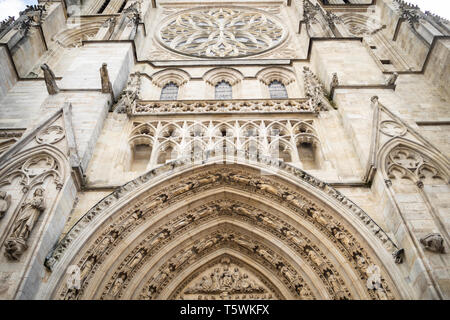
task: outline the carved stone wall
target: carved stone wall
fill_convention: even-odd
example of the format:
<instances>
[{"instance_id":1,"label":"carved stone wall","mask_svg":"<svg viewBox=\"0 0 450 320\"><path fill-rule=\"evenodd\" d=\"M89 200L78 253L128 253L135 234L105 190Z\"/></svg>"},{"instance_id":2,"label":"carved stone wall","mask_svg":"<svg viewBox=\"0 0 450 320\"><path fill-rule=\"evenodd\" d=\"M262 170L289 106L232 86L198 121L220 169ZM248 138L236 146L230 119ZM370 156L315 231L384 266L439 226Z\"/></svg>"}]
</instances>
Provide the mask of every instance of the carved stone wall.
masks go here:
<instances>
[{"instance_id":1,"label":"carved stone wall","mask_svg":"<svg viewBox=\"0 0 450 320\"><path fill-rule=\"evenodd\" d=\"M53 1L26 8L17 19L1 21L0 98L0 299L449 299L449 146L444 137L448 136L448 51L449 21L399 0L359 1L201 1L85 0L80 7Z\"/></svg>"}]
</instances>

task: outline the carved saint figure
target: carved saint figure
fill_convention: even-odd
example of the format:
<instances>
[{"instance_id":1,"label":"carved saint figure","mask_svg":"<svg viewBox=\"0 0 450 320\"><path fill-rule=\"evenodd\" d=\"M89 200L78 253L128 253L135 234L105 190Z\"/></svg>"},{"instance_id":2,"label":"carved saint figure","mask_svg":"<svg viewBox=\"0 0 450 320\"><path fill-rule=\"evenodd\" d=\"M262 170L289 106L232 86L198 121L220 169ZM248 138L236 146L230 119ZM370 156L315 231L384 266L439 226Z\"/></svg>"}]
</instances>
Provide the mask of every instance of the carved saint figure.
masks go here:
<instances>
[{"instance_id":1,"label":"carved saint figure","mask_svg":"<svg viewBox=\"0 0 450 320\"><path fill-rule=\"evenodd\" d=\"M9 195L4 191L0 191L0 218L3 218L4 214L5 215L9 208L11 203L11 196Z\"/></svg>"},{"instance_id":2,"label":"carved saint figure","mask_svg":"<svg viewBox=\"0 0 450 320\"><path fill-rule=\"evenodd\" d=\"M146 252L144 251L146 250L140 249L136 254L130 261L128 265L129 270L132 270L143 258Z\"/></svg>"},{"instance_id":3,"label":"carved saint figure","mask_svg":"<svg viewBox=\"0 0 450 320\"><path fill-rule=\"evenodd\" d=\"M14 260L18 260L23 252L27 249L27 241L40 215L45 209L45 205L42 188L38 187L34 192L32 199L24 202L21 206L18 216L13 226L13 229L9 237L5 243L6 250L4 255L7 257Z\"/></svg>"},{"instance_id":4,"label":"carved saint figure","mask_svg":"<svg viewBox=\"0 0 450 320\"><path fill-rule=\"evenodd\" d=\"M312 261L318 266L320 266L322 263L322 261L316 253L312 249L308 249L307 252L308 256L311 260Z\"/></svg>"},{"instance_id":5,"label":"carved saint figure","mask_svg":"<svg viewBox=\"0 0 450 320\"><path fill-rule=\"evenodd\" d=\"M337 279L333 273L331 271L327 270L325 273L325 275L328 281L332 287L334 292L337 293L341 291L341 289L339 285L339 283Z\"/></svg>"},{"instance_id":6,"label":"carved saint figure","mask_svg":"<svg viewBox=\"0 0 450 320\"><path fill-rule=\"evenodd\" d=\"M163 203L167 201L168 197L166 194L162 194L158 196L148 205L147 209L152 209Z\"/></svg>"},{"instance_id":7,"label":"carved saint figure","mask_svg":"<svg viewBox=\"0 0 450 320\"><path fill-rule=\"evenodd\" d=\"M257 188L258 188L263 191L266 191L273 194L278 196L279 195L278 190L274 187L270 185L258 182L256 184Z\"/></svg>"},{"instance_id":8,"label":"carved saint figure","mask_svg":"<svg viewBox=\"0 0 450 320\"><path fill-rule=\"evenodd\" d=\"M211 176L200 179L197 181L197 185L195 186L200 186L216 182L217 181L221 178L221 176L217 174L213 175L211 175Z\"/></svg>"},{"instance_id":9,"label":"carved saint figure","mask_svg":"<svg viewBox=\"0 0 450 320\"><path fill-rule=\"evenodd\" d=\"M287 238L288 239L299 246L299 247L303 248L305 244L305 241L297 236L295 233L290 230L286 229L282 229L282 233L284 233Z\"/></svg>"},{"instance_id":10,"label":"carved saint figure","mask_svg":"<svg viewBox=\"0 0 450 320\"><path fill-rule=\"evenodd\" d=\"M42 212L45 208L43 193L44 190L42 188L38 188L34 191L33 198L29 201L25 202L21 207L21 211L14 225L13 231L10 237L16 238L20 238L26 240L29 236L37 220Z\"/></svg>"},{"instance_id":11,"label":"carved saint figure","mask_svg":"<svg viewBox=\"0 0 450 320\"><path fill-rule=\"evenodd\" d=\"M97 248L96 252L98 256L102 255L105 250L113 243L116 238L117 238L118 234L116 231L112 231L103 239Z\"/></svg>"},{"instance_id":12,"label":"carved saint figure","mask_svg":"<svg viewBox=\"0 0 450 320\"><path fill-rule=\"evenodd\" d=\"M110 81L106 63L103 63L101 68L100 68L101 86L102 84L101 92L104 93L112 93L112 85Z\"/></svg>"},{"instance_id":13,"label":"carved saint figure","mask_svg":"<svg viewBox=\"0 0 450 320\"><path fill-rule=\"evenodd\" d=\"M92 269L94 265L96 262L96 256L90 256L85 262L81 269L80 280L80 282L83 282L86 278Z\"/></svg>"},{"instance_id":14,"label":"carved saint figure","mask_svg":"<svg viewBox=\"0 0 450 320\"><path fill-rule=\"evenodd\" d=\"M333 233L336 239L337 239L347 248L349 248L354 245L353 244L352 240L344 233L341 231L335 228L334 230L333 228Z\"/></svg>"},{"instance_id":15,"label":"carved saint figure","mask_svg":"<svg viewBox=\"0 0 450 320\"><path fill-rule=\"evenodd\" d=\"M183 184L185 185L177 189L173 192L171 196L174 197L190 190L194 188L194 186L195 186L193 182L189 182L185 184Z\"/></svg>"},{"instance_id":16,"label":"carved saint figure","mask_svg":"<svg viewBox=\"0 0 450 320\"><path fill-rule=\"evenodd\" d=\"M43 70L44 79L46 84L47 90L50 95L54 95L58 93L59 89L56 83L55 75L48 65L44 63L44 64L41 65L41 69Z\"/></svg>"},{"instance_id":17,"label":"carved saint figure","mask_svg":"<svg viewBox=\"0 0 450 320\"><path fill-rule=\"evenodd\" d=\"M115 297L119 292L123 284L127 277L127 274L123 272L119 274L119 275L115 281L111 289L110 294L113 297Z\"/></svg>"},{"instance_id":18,"label":"carved saint figure","mask_svg":"<svg viewBox=\"0 0 450 320\"><path fill-rule=\"evenodd\" d=\"M324 217L321 213L315 210L311 210L311 214L313 219L315 220L320 224L324 226L327 226L329 223Z\"/></svg>"}]
</instances>

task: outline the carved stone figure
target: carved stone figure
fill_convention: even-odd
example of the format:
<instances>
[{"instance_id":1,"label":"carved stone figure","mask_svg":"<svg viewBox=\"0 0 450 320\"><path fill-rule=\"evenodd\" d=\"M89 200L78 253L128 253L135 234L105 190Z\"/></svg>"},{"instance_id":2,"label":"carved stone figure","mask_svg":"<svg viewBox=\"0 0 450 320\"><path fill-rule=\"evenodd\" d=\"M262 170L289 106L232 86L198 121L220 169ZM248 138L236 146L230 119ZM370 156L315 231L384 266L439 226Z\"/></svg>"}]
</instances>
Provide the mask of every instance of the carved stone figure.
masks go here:
<instances>
[{"instance_id":1,"label":"carved stone figure","mask_svg":"<svg viewBox=\"0 0 450 320\"><path fill-rule=\"evenodd\" d=\"M333 231L333 233L336 239L340 241L347 249L352 247L353 245L353 243L351 239L344 233L336 228L334 228Z\"/></svg>"},{"instance_id":2,"label":"carved stone figure","mask_svg":"<svg viewBox=\"0 0 450 320\"><path fill-rule=\"evenodd\" d=\"M48 65L44 63L40 66L43 71L44 78L48 93L51 95L56 95L59 91L59 89L56 83L56 78L53 72L49 67Z\"/></svg>"},{"instance_id":3,"label":"carved stone figure","mask_svg":"<svg viewBox=\"0 0 450 320\"><path fill-rule=\"evenodd\" d=\"M439 253L443 253L445 252L444 241L441 235L437 233L431 233L420 239L420 243L428 250Z\"/></svg>"},{"instance_id":4,"label":"carved stone figure","mask_svg":"<svg viewBox=\"0 0 450 320\"><path fill-rule=\"evenodd\" d=\"M337 279L333 273L331 271L327 270L325 273L325 277L326 276L328 281L332 287L334 292L337 293L341 291L341 288Z\"/></svg>"},{"instance_id":5,"label":"carved stone figure","mask_svg":"<svg viewBox=\"0 0 450 320\"><path fill-rule=\"evenodd\" d=\"M108 72L107 65L106 63L103 63L101 69L100 67L101 86L102 86L101 91L103 93L112 93L112 85L110 81Z\"/></svg>"},{"instance_id":6,"label":"carved stone figure","mask_svg":"<svg viewBox=\"0 0 450 320\"><path fill-rule=\"evenodd\" d=\"M311 210L311 214L312 218L318 222L320 224L326 227L327 225L328 227L329 223L327 219L319 212L316 210Z\"/></svg>"},{"instance_id":7,"label":"carved stone figure","mask_svg":"<svg viewBox=\"0 0 450 320\"><path fill-rule=\"evenodd\" d=\"M216 182L217 181L221 178L221 176L217 174L215 174L208 177L203 178L198 180L196 184L196 187Z\"/></svg>"},{"instance_id":8,"label":"carved stone figure","mask_svg":"<svg viewBox=\"0 0 450 320\"><path fill-rule=\"evenodd\" d=\"M27 241L40 215L46 208L43 195L43 189L39 187L34 191L32 200L26 201L22 204L17 218L15 222L11 233L5 243L6 250L5 255L10 259L17 260L27 248Z\"/></svg>"},{"instance_id":9,"label":"carved stone figure","mask_svg":"<svg viewBox=\"0 0 450 320\"><path fill-rule=\"evenodd\" d=\"M11 203L11 195L8 194L4 191L0 191L0 220L5 215L9 208Z\"/></svg>"},{"instance_id":10,"label":"carved stone figure","mask_svg":"<svg viewBox=\"0 0 450 320\"><path fill-rule=\"evenodd\" d=\"M151 202L149 204L147 207L148 209L152 209L157 207L159 205L167 201L168 197L166 194L162 194L158 196Z\"/></svg>"},{"instance_id":11,"label":"carved stone figure","mask_svg":"<svg viewBox=\"0 0 450 320\"><path fill-rule=\"evenodd\" d=\"M395 85L397 79L399 75L397 72L394 72L394 73L390 75L386 81L386 85L388 86Z\"/></svg>"},{"instance_id":12,"label":"carved stone figure","mask_svg":"<svg viewBox=\"0 0 450 320\"><path fill-rule=\"evenodd\" d=\"M274 187L270 185L264 183L258 182L257 181L256 185L260 190L268 192L273 194L277 196L279 195L279 194L278 190Z\"/></svg>"},{"instance_id":13,"label":"carved stone figure","mask_svg":"<svg viewBox=\"0 0 450 320\"><path fill-rule=\"evenodd\" d=\"M80 279L81 284L87 277L88 275L91 271L95 264L97 260L97 257L92 255L85 261L85 262L81 268Z\"/></svg>"},{"instance_id":14,"label":"carved stone figure","mask_svg":"<svg viewBox=\"0 0 450 320\"><path fill-rule=\"evenodd\" d=\"M241 237L238 238L233 241L240 245L250 250L252 250L254 246L254 244L253 244L249 241Z\"/></svg>"},{"instance_id":15,"label":"carved stone figure","mask_svg":"<svg viewBox=\"0 0 450 320\"><path fill-rule=\"evenodd\" d=\"M118 236L118 235L117 231L112 231L102 240L97 248L96 253L96 255L100 257L105 251L114 241Z\"/></svg>"},{"instance_id":16,"label":"carved stone figure","mask_svg":"<svg viewBox=\"0 0 450 320\"><path fill-rule=\"evenodd\" d=\"M330 87L333 88L337 87L339 84L339 80L337 74L338 73L334 73L332 74L332 78L331 82Z\"/></svg>"},{"instance_id":17,"label":"carved stone figure","mask_svg":"<svg viewBox=\"0 0 450 320\"><path fill-rule=\"evenodd\" d=\"M193 182L189 182L185 184L183 184L185 185L175 190L171 195L173 197L177 196L190 190L194 188L195 184Z\"/></svg>"},{"instance_id":18,"label":"carved stone figure","mask_svg":"<svg viewBox=\"0 0 450 320\"><path fill-rule=\"evenodd\" d=\"M286 229L282 229L282 233L291 241L297 245L301 248L303 248L305 244L305 241L299 237L298 237L296 233L295 233L290 230Z\"/></svg>"},{"instance_id":19,"label":"carved stone figure","mask_svg":"<svg viewBox=\"0 0 450 320\"><path fill-rule=\"evenodd\" d=\"M128 269L131 270L142 260L146 253L145 250L141 249L136 254L130 261L128 265Z\"/></svg>"},{"instance_id":20,"label":"carved stone figure","mask_svg":"<svg viewBox=\"0 0 450 320\"><path fill-rule=\"evenodd\" d=\"M110 291L110 295L113 297L115 297L119 292L123 284L127 277L127 274L123 272L122 274L121 272L115 281Z\"/></svg>"},{"instance_id":21,"label":"carved stone figure","mask_svg":"<svg viewBox=\"0 0 450 320\"><path fill-rule=\"evenodd\" d=\"M315 252L315 251L311 249L307 249L307 254L308 256L311 260L314 263L318 266L321 266L323 262Z\"/></svg>"}]
</instances>

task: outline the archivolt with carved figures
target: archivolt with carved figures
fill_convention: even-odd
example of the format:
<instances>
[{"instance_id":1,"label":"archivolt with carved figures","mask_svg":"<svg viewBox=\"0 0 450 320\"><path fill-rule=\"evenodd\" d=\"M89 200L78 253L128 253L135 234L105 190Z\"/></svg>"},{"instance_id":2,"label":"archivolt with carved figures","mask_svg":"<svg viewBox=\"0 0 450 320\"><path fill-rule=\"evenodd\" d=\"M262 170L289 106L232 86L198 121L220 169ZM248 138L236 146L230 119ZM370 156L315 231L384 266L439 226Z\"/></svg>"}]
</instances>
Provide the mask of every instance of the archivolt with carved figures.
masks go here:
<instances>
[{"instance_id":1,"label":"archivolt with carved figures","mask_svg":"<svg viewBox=\"0 0 450 320\"><path fill-rule=\"evenodd\" d=\"M129 199L121 208L117 207L101 225L90 225L89 237L81 241L76 254L72 254L71 264L76 264L81 270L81 289L69 290L60 278L58 290L54 291L54 297L69 299L99 298L104 299L148 299L179 298L187 294L186 283L197 277L211 260L211 254L220 250L226 255L244 257L249 269L257 269L268 274L267 278L274 282L265 290L277 299L394 299L401 296L379 257L380 254L390 256L385 247L380 251L350 220L312 192L283 178L262 174L260 170L243 165L234 164L197 166L184 173L173 173L144 192L130 193ZM218 289L209 294L204 293L198 298L242 297L244 291L226 290L216 284ZM381 269L379 285L374 289L367 285L372 271ZM268 283L263 276L256 276L252 272L250 283ZM206 279L205 288L211 288L215 272L210 279ZM228 285L235 283L228 278ZM198 269L191 270L194 264Z\"/></svg>"}]
</instances>

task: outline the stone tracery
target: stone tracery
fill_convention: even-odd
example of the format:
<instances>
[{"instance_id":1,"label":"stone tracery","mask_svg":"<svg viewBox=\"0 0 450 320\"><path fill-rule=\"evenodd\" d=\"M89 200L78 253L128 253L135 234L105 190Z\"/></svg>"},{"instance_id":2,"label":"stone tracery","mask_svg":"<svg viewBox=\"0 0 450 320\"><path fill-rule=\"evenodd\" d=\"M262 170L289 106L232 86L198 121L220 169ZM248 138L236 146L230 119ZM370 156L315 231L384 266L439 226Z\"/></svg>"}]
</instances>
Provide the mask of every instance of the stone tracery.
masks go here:
<instances>
[{"instance_id":1,"label":"stone tracery","mask_svg":"<svg viewBox=\"0 0 450 320\"><path fill-rule=\"evenodd\" d=\"M225 153L230 154L238 154L245 151L251 156L264 155L282 159L287 162L296 162L300 165L307 162L303 153L308 152L302 147L309 146L317 149L311 160L320 164L320 140L314 128L312 120L301 121L297 120L287 120L273 121L255 120L251 121L179 121L175 122L159 121L144 123L136 123L130 135L130 145L132 149L139 144L151 145L155 151L152 157L147 158L151 166L165 162L157 161L162 153L167 153L166 160L174 159L181 156L194 154L201 158L208 158Z\"/></svg>"},{"instance_id":2,"label":"stone tracery","mask_svg":"<svg viewBox=\"0 0 450 320\"><path fill-rule=\"evenodd\" d=\"M200 57L217 58L246 56L256 54L271 49L281 43L286 36L286 32L277 19L267 13L243 8L225 7L217 7L219 8L197 9L183 12L170 19L162 25L159 31L159 38L162 43L169 48L184 54Z\"/></svg>"}]
</instances>

